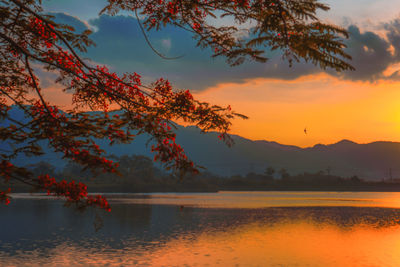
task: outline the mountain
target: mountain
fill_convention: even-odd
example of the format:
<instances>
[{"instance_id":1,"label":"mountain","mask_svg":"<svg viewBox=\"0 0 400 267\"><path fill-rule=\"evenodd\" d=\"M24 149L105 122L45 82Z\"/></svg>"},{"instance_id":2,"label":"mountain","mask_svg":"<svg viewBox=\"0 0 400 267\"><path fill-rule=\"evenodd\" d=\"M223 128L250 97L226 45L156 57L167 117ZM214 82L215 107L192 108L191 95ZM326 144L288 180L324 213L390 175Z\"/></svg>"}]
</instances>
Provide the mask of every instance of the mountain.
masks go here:
<instances>
[{"instance_id":1,"label":"mountain","mask_svg":"<svg viewBox=\"0 0 400 267\"><path fill-rule=\"evenodd\" d=\"M270 166L277 170L284 168L292 174L323 171L335 175L349 177L355 175L370 180L377 180L393 178L400 178L400 142L376 142L365 144L360 144L347 140L343 140L337 143L329 145L318 144L312 147L304 148L265 141L253 141L237 136L233 136L235 144L231 149L219 144L214 133L204 136L187 127L180 130L178 139L192 159L205 166L212 172L223 175L245 174L249 172L261 173Z\"/></svg>"},{"instance_id":2,"label":"mountain","mask_svg":"<svg viewBox=\"0 0 400 267\"><path fill-rule=\"evenodd\" d=\"M355 175L365 179L374 180L393 178L400 178L400 142L374 142L366 144L360 144L347 140L343 140L337 143L328 145L318 144L312 147L302 148L295 146L285 145L274 142L262 140L254 141L236 135L232 136L235 142L233 147L228 147L217 138L218 133L212 132L203 135L198 128L193 126L185 127L177 125L177 143L181 144L190 158L200 165L206 167L209 172L223 176L229 176L239 174L243 175L250 172L261 173L268 167L272 167L276 170L284 168L291 174L324 171L334 175L349 177ZM120 144L109 146L107 141L99 140L98 144L110 154L114 154L118 156L126 154L137 154L153 157L145 144L147 140L146 136L140 136L130 144ZM50 151L45 144L46 154L40 157L30 158L22 155L15 159L15 163L25 165L36 163L40 161L46 161L61 169L65 164L60 155ZM14 117L22 121L24 120L22 113L14 108L12 112ZM7 145L0 143L0 148Z\"/></svg>"}]
</instances>

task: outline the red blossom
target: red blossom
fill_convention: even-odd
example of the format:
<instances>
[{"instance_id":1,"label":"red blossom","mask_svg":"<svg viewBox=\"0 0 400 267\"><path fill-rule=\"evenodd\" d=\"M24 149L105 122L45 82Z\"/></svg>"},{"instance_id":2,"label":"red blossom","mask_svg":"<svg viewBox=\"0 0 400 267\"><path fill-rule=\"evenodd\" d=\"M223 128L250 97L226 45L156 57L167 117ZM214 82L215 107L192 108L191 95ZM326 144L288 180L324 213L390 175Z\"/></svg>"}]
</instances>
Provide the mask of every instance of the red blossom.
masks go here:
<instances>
[{"instance_id":1,"label":"red blossom","mask_svg":"<svg viewBox=\"0 0 400 267\"><path fill-rule=\"evenodd\" d=\"M32 18L31 17L30 25L31 29L38 35L37 40L41 41L44 45L45 47L50 48L52 47L55 40L57 40L57 36L55 32L54 31L54 26L46 23L40 19L36 17Z\"/></svg>"},{"instance_id":2,"label":"red blossom","mask_svg":"<svg viewBox=\"0 0 400 267\"><path fill-rule=\"evenodd\" d=\"M38 187L46 191L48 195L60 197L66 197L67 202L81 204L83 203L92 206L97 206L108 211L111 211L110 205L104 197L98 195L93 197L93 196L88 195L87 186L81 182L77 183L74 181L68 182L64 180L57 182L54 178L47 175L40 175L38 178Z\"/></svg>"},{"instance_id":3,"label":"red blossom","mask_svg":"<svg viewBox=\"0 0 400 267\"><path fill-rule=\"evenodd\" d=\"M11 191L11 188L9 188L5 191L0 191L0 202L2 202L7 205L10 203L10 199L9 195Z\"/></svg>"}]
</instances>

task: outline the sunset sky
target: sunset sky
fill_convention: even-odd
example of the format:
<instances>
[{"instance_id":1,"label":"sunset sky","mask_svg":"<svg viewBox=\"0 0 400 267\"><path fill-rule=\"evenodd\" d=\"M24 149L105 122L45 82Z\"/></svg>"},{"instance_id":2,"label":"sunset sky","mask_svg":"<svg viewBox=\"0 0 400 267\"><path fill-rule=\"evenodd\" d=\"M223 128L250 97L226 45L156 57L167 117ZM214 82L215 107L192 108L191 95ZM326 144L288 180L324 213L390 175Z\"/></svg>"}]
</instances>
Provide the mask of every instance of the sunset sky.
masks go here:
<instances>
[{"instance_id":1,"label":"sunset sky","mask_svg":"<svg viewBox=\"0 0 400 267\"><path fill-rule=\"evenodd\" d=\"M191 89L197 98L221 105L231 105L235 111L250 116L249 120L235 120L231 132L253 140L261 139L305 147L319 143L328 144L344 139L349 139L361 143L365 143L379 140L400 141L400 71L400 5L398 0L339 0L321 1L331 6L331 11L319 14L323 20L337 24L347 29L350 33L347 52L353 56L352 65L356 67L356 71L337 73L331 70L323 71L309 64L299 63L290 68L287 62L282 61L278 53L266 53L270 59L266 64L254 63L246 63L238 67L229 67L222 58L218 59L210 59L210 51L197 48L194 41L188 33L172 28L167 28L162 31L149 33L150 40L157 49L164 54L170 57L184 55L180 59L169 61L158 57L146 43L135 19L128 14L111 17L97 15L106 2L99 0L44 0L45 11L54 13L58 21L74 25L79 32L88 27L95 30L91 37L98 46L89 49L87 57L99 63L108 65L112 70L119 72L136 72L143 75L145 81L152 81L160 77L168 78L179 89ZM58 103L66 107L69 103L59 94L59 89L51 82L51 77L43 76L42 81L48 96ZM307 127L307 136L302 130Z\"/></svg>"}]
</instances>

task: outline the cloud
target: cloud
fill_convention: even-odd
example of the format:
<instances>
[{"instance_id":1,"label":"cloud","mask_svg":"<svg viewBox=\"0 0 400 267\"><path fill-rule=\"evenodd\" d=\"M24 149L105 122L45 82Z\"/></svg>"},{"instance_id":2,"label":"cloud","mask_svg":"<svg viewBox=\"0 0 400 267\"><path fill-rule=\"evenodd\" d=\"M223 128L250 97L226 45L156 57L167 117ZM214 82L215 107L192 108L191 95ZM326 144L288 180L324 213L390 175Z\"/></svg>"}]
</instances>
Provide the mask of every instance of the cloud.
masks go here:
<instances>
[{"instance_id":1,"label":"cloud","mask_svg":"<svg viewBox=\"0 0 400 267\"><path fill-rule=\"evenodd\" d=\"M171 39L167 38L168 39L161 39L161 43L164 48L168 51L169 51L172 45L172 43Z\"/></svg>"},{"instance_id":2,"label":"cloud","mask_svg":"<svg viewBox=\"0 0 400 267\"><path fill-rule=\"evenodd\" d=\"M161 31L152 31L148 33L148 37L157 50L169 57L184 56L175 60L165 60L156 55L147 44L135 18L124 16L102 16L88 22L98 30L91 36L97 44L96 48L89 50L89 56L98 61L105 62L114 66L119 72L130 71L135 71L147 77L166 77L180 88L188 88L196 90L201 90L220 83L231 82L242 83L249 79L263 77L275 77L285 79L294 79L302 75L307 75L319 70L313 66L303 63L297 64L298 69L290 68L287 62L282 62L279 53L269 53L270 61L266 64L250 62L237 67L230 67L223 58L212 58L210 50L196 47L196 42L189 33L178 28L172 27L167 27Z\"/></svg>"},{"instance_id":3,"label":"cloud","mask_svg":"<svg viewBox=\"0 0 400 267\"><path fill-rule=\"evenodd\" d=\"M107 5L107 0L59 0L53 1L55 0L42 0L42 5L45 12L51 12L55 13L64 12L80 18L80 19L87 20L91 18L96 18L101 10Z\"/></svg>"},{"instance_id":4,"label":"cloud","mask_svg":"<svg viewBox=\"0 0 400 267\"><path fill-rule=\"evenodd\" d=\"M361 33L358 27L354 26L350 26L348 29L350 35L350 39L346 43L348 47L345 51L353 57L352 64L356 69L355 71L344 72L341 76L347 79L353 80L374 81L385 78L383 74L386 69L392 64L396 62L397 58L390 52L391 41L387 40L375 33L371 32L367 32Z\"/></svg>"},{"instance_id":5,"label":"cloud","mask_svg":"<svg viewBox=\"0 0 400 267\"><path fill-rule=\"evenodd\" d=\"M76 32L80 33L89 28L90 26L87 22L83 21L78 18L65 13L48 13L53 16L54 16L54 21L59 24L65 24L73 27L75 31Z\"/></svg>"},{"instance_id":6,"label":"cloud","mask_svg":"<svg viewBox=\"0 0 400 267\"><path fill-rule=\"evenodd\" d=\"M387 38L392 46L393 46L394 51L394 55L396 59L396 60L400 60L400 19L396 19L389 23L384 24L383 28L387 31Z\"/></svg>"},{"instance_id":7,"label":"cloud","mask_svg":"<svg viewBox=\"0 0 400 267\"><path fill-rule=\"evenodd\" d=\"M279 52L266 52L270 60L265 64L249 62L237 67L231 67L221 58L212 58L209 49L203 49L196 47L196 42L189 33L170 25L160 31L151 31L147 33L152 45L163 54L168 57L185 56L175 60L165 60L156 55L147 44L135 18L128 16L108 16L104 15L88 21L90 27L97 29L91 36L97 46L90 48L85 56L95 61L112 66L115 71L122 72L138 72L149 82L161 77L167 78L179 88L187 88L195 90L203 90L209 87L228 82L235 83L242 83L255 78L274 78L286 80L292 80L302 76L325 72L311 64L303 62L296 63L290 68L287 62L283 61ZM397 71L387 74L387 68L400 61L400 20L395 20L382 26L387 36L379 35L371 31L361 32L358 27L353 25L348 27L350 37L345 43L349 46L345 51L353 56L351 63L356 67L356 71L348 71L341 73L337 73L331 70L326 70L329 74L343 79L357 81L375 81L381 79L398 79ZM57 20L73 25L78 30L83 30L88 25L74 17L60 13L56 14Z\"/></svg>"}]
</instances>

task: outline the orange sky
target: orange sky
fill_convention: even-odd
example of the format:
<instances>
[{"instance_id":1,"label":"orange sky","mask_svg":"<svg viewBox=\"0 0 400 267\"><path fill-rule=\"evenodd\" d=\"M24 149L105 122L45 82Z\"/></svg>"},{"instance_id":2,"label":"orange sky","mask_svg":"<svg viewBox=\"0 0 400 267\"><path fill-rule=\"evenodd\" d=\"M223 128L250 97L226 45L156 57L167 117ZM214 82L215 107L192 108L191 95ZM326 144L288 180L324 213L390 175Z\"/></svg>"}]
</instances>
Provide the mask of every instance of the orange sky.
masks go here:
<instances>
[{"instance_id":1,"label":"orange sky","mask_svg":"<svg viewBox=\"0 0 400 267\"><path fill-rule=\"evenodd\" d=\"M345 138L360 143L366 143L376 141L400 141L400 82L379 81L374 83L345 81L325 74L319 74L302 77L291 81L275 79L257 79L249 80L245 83L225 83L194 94L197 99L224 106L231 105L234 111L249 116L248 120L234 119L231 133L236 134L254 140L263 140L274 141L284 144L295 145L303 147L312 146L319 143L326 144L335 143ZM61 88L57 86L45 89L47 98L65 110L70 107L71 99L64 94L60 94ZM306 126L308 134L303 133Z\"/></svg>"},{"instance_id":2,"label":"orange sky","mask_svg":"<svg viewBox=\"0 0 400 267\"><path fill-rule=\"evenodd\" d=\"M253 140L262 139L305 147L320 143L328 144L347 139L362 143L380 140L400 141L400 82L393 82L381 81L373 83L344 81L325 74L320 74L303 77L292 81L272 79L254 79L242 84L222 84L195 95L199 99L222 105L230 104L237 112L250 116L249 120L235 120L231 132ZM305 126L309 132L306 136L303 131Z\"/></svg>"}]
</instances>

